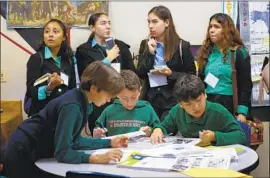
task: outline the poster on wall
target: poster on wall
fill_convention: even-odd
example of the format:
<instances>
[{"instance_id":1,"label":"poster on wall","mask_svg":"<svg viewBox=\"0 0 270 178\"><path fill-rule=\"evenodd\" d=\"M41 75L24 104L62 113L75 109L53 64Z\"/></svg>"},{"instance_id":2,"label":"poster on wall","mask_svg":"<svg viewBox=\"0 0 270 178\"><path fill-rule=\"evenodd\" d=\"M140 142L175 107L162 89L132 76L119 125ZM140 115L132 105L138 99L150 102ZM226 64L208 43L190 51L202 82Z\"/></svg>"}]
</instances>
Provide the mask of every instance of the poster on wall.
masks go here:
<instances>
[{"instance_id":1,"label":"poster on wall","mask_svg":"<svg viewBox=\"0 0 270 178\"><path fill-rule=\"evenodd\" d=\"M263 64L264 59L266 56L269 57L269 7L270 2L249 2L249 15L250 37L250 43L251 65L251 71L253 84L252 99L252 105L255 106L269 106L270 104L270 97L263 89L264 95L264 97L262 105L258 103L259 93L259 84L261 77L260 75Z\"/></svg>"},{"instance_id":2,"label":"poster on wall","mask_svg":"<svg viewBox=\"0 0 270 178\"><path fill-rule=\"evenodd\" d=\"M238 2L236 1L227 0L225 1L224 1L222 5L223 13L228 14L233 20L235 25L236 25L238 16Z\"/></svg>"},{"instance_id":3,"label":"poster on wall","mask_svg":"<svg viewBox=\"0 0 270 178\"><path fill-rule=\"evenodd\" d=\"M63 1L8 1L7 6L7 28L39 28L43 26L47 21L53 18L59 19L59 20L63 21L66 26L71 27L81 27L83 28L88 27L88 20L91 14L98 12L103 12L108 13L108 1L86 1L67 0Z\"/></svg>"},{"instance_id":4,"label":"poster on wall","mask_svg":"<svg viewBox=\"0 0 270 178\"><path fill-rule=\"evenodd\" d=\"M269 2L249 2L249 6L250 24L250 32L251 48L251 52L252 54L256 54L269 53L269 30L270 32L269 25Z\"/></svg>"}]
</instances>

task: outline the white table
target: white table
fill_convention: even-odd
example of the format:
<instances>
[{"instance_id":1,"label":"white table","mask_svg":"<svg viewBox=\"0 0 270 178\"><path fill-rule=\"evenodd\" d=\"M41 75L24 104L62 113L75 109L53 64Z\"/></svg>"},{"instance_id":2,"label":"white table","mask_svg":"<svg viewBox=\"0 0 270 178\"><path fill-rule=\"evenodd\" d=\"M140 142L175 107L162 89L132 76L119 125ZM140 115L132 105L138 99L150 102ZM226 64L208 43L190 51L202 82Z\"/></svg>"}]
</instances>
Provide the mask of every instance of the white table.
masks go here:
<instances>
[{"instance_id":1,"label":"white table","mask_svg":"<svg viewBox=\"0 0 270 178\"><path fill-rule=\"evenodd\" d=\"M50 158L48 159L42 159L36 162L35 164L42 170L56 175L65 177L67 171L86 171L99 172L111 174L115 174L127 176L132 177L147 177L145 176L152 177L187 177L176 172L163 172L147 171L132 169L124 168L120 168L115 165L111 165L89 164L74 164L58 163L54 158ZM238 147L242 147L246 150L243 154L239 155L239 160L240 161L231 163L230 168L231 169L237 171L241 171L254 167L253 169L255 169L258 162L258 157L257 153L253 150L247 147L240 145L233 145L231 146ZM138 145L133 144L129 144L129 149L132 149L133 145L137 150L138 146Z\"/></svg>"}]
</instances>

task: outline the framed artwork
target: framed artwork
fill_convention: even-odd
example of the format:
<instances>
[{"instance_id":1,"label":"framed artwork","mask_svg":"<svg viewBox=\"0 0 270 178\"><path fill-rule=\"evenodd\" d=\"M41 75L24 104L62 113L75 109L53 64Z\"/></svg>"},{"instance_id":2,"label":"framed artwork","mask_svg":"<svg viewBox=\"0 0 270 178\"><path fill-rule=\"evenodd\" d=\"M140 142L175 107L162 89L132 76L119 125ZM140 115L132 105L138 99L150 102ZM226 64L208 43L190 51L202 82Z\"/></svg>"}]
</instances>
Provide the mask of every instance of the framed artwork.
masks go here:
<instances>
[{"instance_id":1,"label":"framed artwork","mask_svg":"<svg viewBox=\"0 0 270 178\"><path fill-rule=\"evenodd\" d=\"M100 12L108 13L108 1L86 1L67 0L63 1L7 1L7 28L41 28L48 21L53 18L61 20L66 26L71 27L79 27L83 28L88 27L88 20L91 15L95 13Z\"/></svg>"}]
</instances>

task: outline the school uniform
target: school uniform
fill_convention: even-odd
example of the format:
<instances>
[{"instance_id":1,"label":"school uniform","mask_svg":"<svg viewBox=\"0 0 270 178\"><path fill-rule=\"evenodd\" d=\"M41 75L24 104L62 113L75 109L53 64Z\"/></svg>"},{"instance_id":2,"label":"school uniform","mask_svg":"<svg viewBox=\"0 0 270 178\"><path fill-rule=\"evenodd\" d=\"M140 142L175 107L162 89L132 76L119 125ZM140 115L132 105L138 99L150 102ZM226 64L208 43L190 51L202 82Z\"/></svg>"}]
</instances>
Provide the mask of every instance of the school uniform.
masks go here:
<instances>
[{"instance_id":1,"label":"school uniform","mask_svg":"<svg viewBox=\"0 0 270 178\"><path fill-rule=\"evenodd\" d=\"M42 109L43 109L48 102L64 93L69 90L76 87L76 83L74 66L75 58L70 58L66 55L59 53L59 56L55 59L53 59L50 49L46 46L41 52L44 57L43 61L38 53L33 54L30 58L27 63L27 96L31 98L32 100L29 116L38 113ZM59 76L64 75L68 79L68 83L60 85L50 92L46 91L47 84L49 83L45 82L37 86L34 86L35 81L42 76L47 73L53 74L51 73L57 72Z\"/></svg>"},{"instance_id":2,"label":"school uniform","mask_svg":"<svg viewBox=\"0 0 270 178\"><path fill-rule=\"evenodd\" d=\"M216 46L214 46L208 58L208 60L204 70L200 77L204 81L206 77L209 73L215 76L218 80L216 86L212 86L206 82L206 92L208 96L207 100L214 102L220 103L226 108L234 115L233 106L233 94L232 77L231 56L231 52L229 49L227 53L227 59L225 63L223 60L223 55ZM248 115L251 108L251 96L253 84L251 78L251 74L250 57L247 50L243 47L241 47L236 50L235 55L235 64L237 80L238 98L238 102L237 113Z\"/></svg>"},{"instance_id":3,"label":"school uniform","mask_svg":"<svg viewBox=\"0 0 270 178\"><path fill-rule=\"evenodd\" d=\"M43 109L39 113L34 115L30 118L23 121L15 132L11 136L5 151L5 160L4 164L9 178L25 177L30 178L39 177L40 172L34 163L37 160L42 158L55 157L57 161L67 163L77 164L82 163L88 163L90 154L77 150L92 149L96 149L110 147L110 140L104 139L83 138L80 134L86 123L89 115L93 110L93 105L89 103L86 95L83 90L75 88L58 97L53 100Z\"/></svg>"},{"instance_id":4,"label":"school uniform","mask_svg":"<svg viewBox=\"0 0 270 178\"><path fill-rule=\"evenodd\" d=\"M107 135L110 136L132 132L137 131L142 127L146 126L153 127L160 127L160 122L158 117L154 110L149 102L141 100L137 101L136 105L132 110L128 110L125 108L123 106L118 99L116 99L113 104L110 105L106 108L104 110L100 116L95 123L96 127L102 127L100 128L106 127L107 131L108 129Z\"/></svg>"},{"instance_id":5,"label":"school uniform","mask_svg":"<svg viewBox=\"0 0 270 178\"><path fill-rule=\"evenodd\" d=\"M190 43L182 39L182 56L181 58L179 46L175 46L175 53L170 61L166 62L164 58L164 46L162 43L158 43L157 46L156 53L152 54L148 51L144 51L147 44L147 40L143 40L141 43L139 53L139 60L138 67L136 70L136 74L141 78L146 80L146 86L145 84L146 90L145 95L142 99L149 101L155 110L161 120L165 115L177 102L173 95L173 88L176 81L181 74L181 73L196 74L194 59L190 50ZM153 70L155 65L157 66L162 65L166 65L170 68L172 72L171 76L167 77L167 85L160 86L156 87L150 87L148 74L152 68Z\"/></svg>"},{"instance_id":6,"label":"school uniform","mask_svg":"<svg viewBox=\"0 0 270 178\"><path fill-rule=\"evenodd\" d=\"M239 124L230 112L226 108L221 105L217 103L213 103L209 101L206 101L206 106L204 114L199 119L195 119L190 115L182 108L178 104L174 106L161 124L161 128L164 134L174 133L179 131L183 137L192 138L199 138L199 132L205 130L210 130L215 133L216 141L211 144L218 146L234 144L241 144L245 145L246 141L246 137L244 132Z\"/></svg>"},{"instance_id":7,"label":"school uniform","mask_svg":"<svg viewBox=\"0 0 270 178\"><path fill-rule=\"evenodd\" d=\"M135 67L133 61L132 56L129 50L130 46L122 41L115 39L115 44L118 45L120 52L119 51L119 56L111 62L106 58L107 55L106 50L109 48L105 45L99 45L96 41L94 37L93 38L89 38L88 41L82 44L77 48L75 56L76 56L78 64L78 68L79 76L81 76L86 67L93 62L101 60L105 63L109 65L113 63L120 63L120 68L121 70L125 69L135 71ZM88 122L90 131L92 132L95 126L95 122L105 108L112 103L108 103L104 105L99 107L98 107L94 105L94 112L89 116L89 120Z\"/></svg>"}]
</instances>

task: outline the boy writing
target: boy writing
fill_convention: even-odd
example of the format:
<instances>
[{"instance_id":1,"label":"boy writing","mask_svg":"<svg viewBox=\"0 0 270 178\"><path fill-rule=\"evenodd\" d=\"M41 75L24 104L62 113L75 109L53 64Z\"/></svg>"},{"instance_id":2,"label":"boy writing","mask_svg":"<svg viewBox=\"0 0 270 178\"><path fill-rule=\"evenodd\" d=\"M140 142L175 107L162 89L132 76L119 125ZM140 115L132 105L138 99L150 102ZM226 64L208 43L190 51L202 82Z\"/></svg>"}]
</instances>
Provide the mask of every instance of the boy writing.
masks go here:
<instances>
[{"instance_id":1,"label":"boy writing","mask_svg":"<svg viewBox=\"0 0 270 178\"><path fill-rule=\"evenodd\" d=\"M118 99L115 100L113 104L107 107L102 113L96 122L96 129L94 129L94 137L104 137L107 130L107 136L111 136L120 134L124 134L130 132L138 131L140 129L144 131L148 137L151 132L151 127L160 127L160 122L158 117L151 105L146 101L138 100L140 95L141 85L140 81L137 75L133 71L127 70L122 70L121 73L122 78L124 79L125 87L118 95Z\"/></svg>"},{"instance_id":2,"label":"boy writing","mask_svg":"<svg viewBox=\"0 0 270 178\"><path fill-rule=\"evenodd\" d=\"M203 144L214 144L218 146L222 145L239 144L245 144L246 140L245 134L241 127L231 113L220 104L210 102L206 100L205 88L203 82L195 75L186 74L178 79L174 87L174 95L179 103L174 106L161 124L161 128L155 128L151 136L151 143L161 143L163 140L163 134L174 133L178 131L182 134L183 137L194 138L198 136Z\"/></svg>"}]
</instances>

